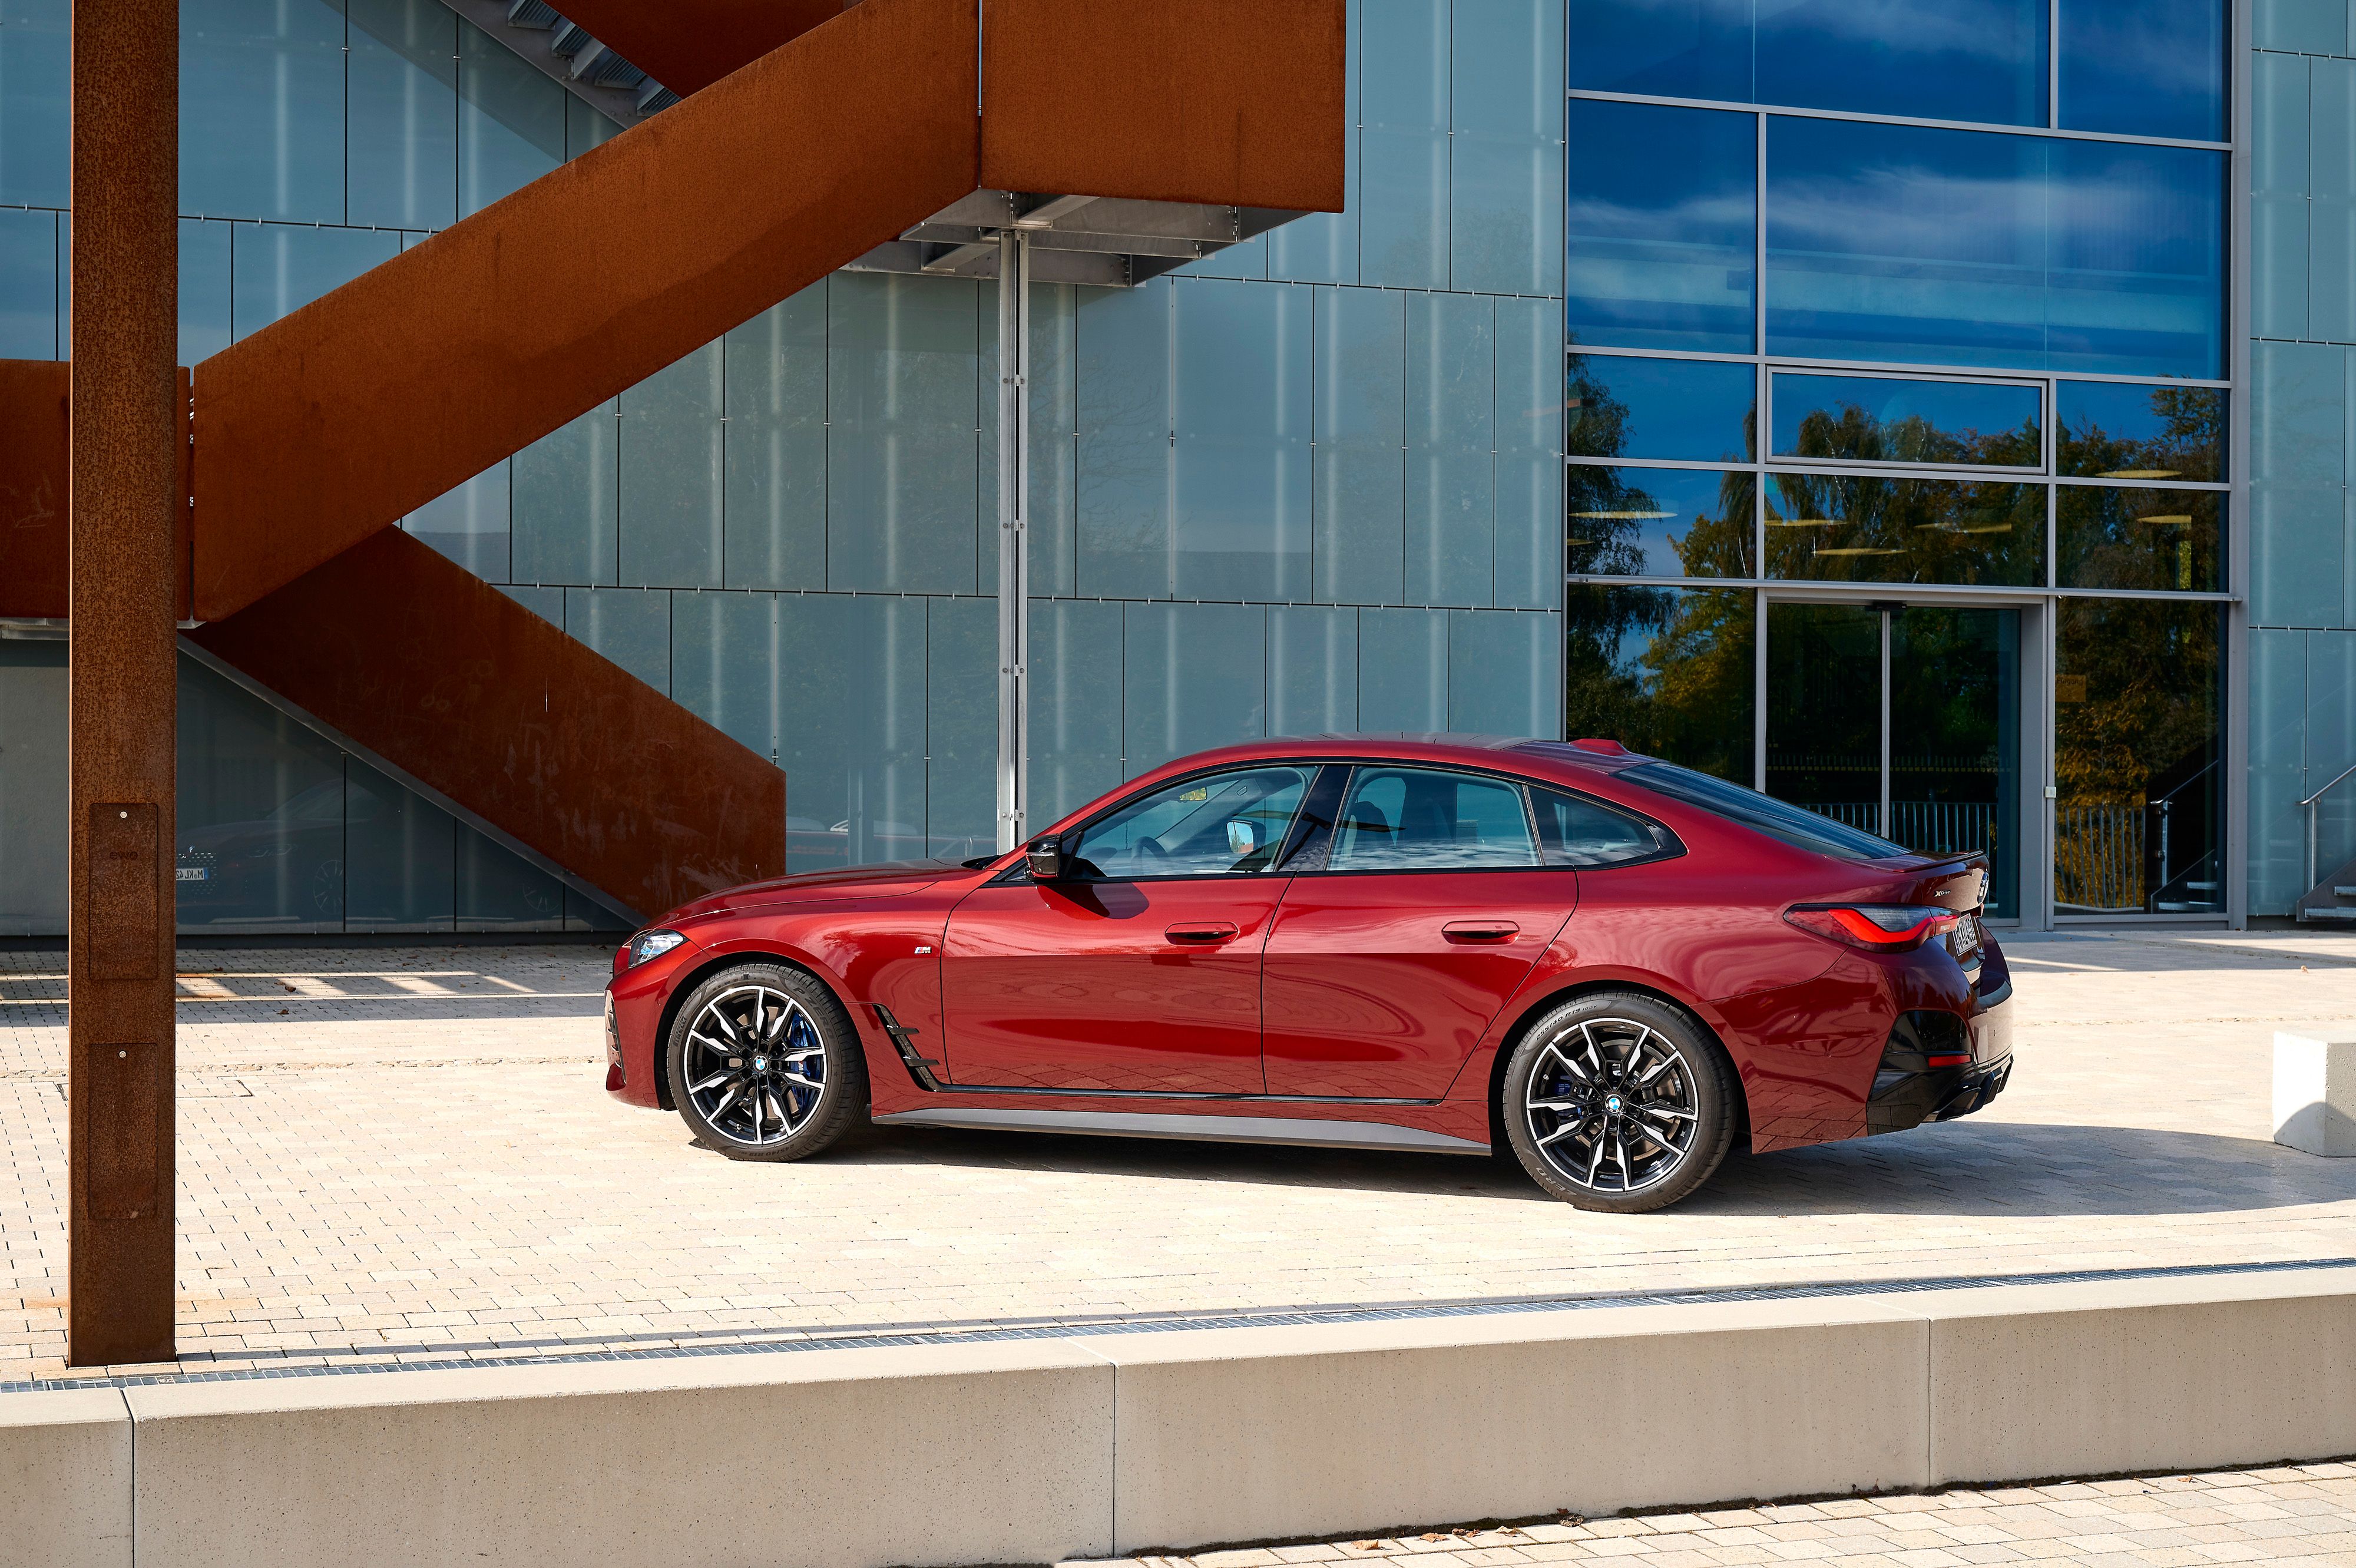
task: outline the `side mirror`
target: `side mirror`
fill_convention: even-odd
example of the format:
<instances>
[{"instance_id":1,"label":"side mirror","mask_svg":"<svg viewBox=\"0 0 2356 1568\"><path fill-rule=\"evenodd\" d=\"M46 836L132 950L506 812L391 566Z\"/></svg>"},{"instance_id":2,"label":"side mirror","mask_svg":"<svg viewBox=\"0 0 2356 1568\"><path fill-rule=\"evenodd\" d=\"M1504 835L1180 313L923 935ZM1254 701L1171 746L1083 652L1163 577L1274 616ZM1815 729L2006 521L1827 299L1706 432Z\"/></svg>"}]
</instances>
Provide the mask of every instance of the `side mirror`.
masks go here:
<instances>
[{"instance_id":1,"label":"side mirror","mask_svg":"<svg viewBox=\"0 0 2356 1568\"><path fill-rule=\"evenodd\" d=\"M1059 836L1048 835L1033 841L1024 848L1028 868L1034 880L1044 882L1062 880L1066 874L1066 860L1062 841Z\"/></svg>"}]
</instances>

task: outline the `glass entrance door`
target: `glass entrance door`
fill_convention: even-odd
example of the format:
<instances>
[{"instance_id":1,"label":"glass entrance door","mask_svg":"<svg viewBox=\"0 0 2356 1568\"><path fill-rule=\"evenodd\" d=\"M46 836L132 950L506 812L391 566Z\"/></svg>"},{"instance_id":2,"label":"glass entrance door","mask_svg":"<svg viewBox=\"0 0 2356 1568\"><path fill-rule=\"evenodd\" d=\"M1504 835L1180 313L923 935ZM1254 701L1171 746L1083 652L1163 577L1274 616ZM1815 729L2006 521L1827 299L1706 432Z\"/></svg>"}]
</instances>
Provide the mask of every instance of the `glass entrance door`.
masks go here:
<instances>
[{"instance_id":1,"label":"glass entrance door","mask_svg":"<svg viewBox=\"0 0 2356 1568\"><path fill-rule=\"evenodd\" d=\"M1992 868L1987 913L2003 918L2018 915L2020 714L2019 609L1924 606L1772 603L1767 607L1765 788L1768 793L1926 853L1985 852Z\"/></svg>"}]
</instances>

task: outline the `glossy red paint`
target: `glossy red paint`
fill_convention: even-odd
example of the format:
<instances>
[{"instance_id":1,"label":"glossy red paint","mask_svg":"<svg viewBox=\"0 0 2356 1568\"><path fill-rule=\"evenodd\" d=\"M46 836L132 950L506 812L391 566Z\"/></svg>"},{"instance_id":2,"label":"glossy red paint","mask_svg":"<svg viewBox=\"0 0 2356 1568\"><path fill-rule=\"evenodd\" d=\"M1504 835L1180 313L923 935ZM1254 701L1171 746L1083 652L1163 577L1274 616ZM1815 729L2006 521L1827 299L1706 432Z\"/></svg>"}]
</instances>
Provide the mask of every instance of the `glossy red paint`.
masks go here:
<instances>
[{"instance_id":1,"label":"glossy red paint","mask_svg":"<svg viewBox=\"0 0 2356 1568\"><path fill-rule=\"evenodd\" d=\"M1794 903L1915 903L1976 909L1983 871L1951 856L1844 861L1776 839L1621 777L1652 759L1603 747L1453 736L1357 736L1263 742L1181 758L1133 779L1048 830L1068 832L1174 779L1267 760L1401 762L1520 779L1641 813L1676 836L1664 856L1620 865L1368 873L1285 868L1250 875L1034 883L1016 853L969 865L930 862L779 878L699 899L659 921L689 940L612 983L625 1101L668 1104L657 1075L672 1000L718 967L760 956L804 966L831 988L858 1026L875 1116L957 1110L1255 1118L1386 1127L1486 1146L1497 1066L1530 1021L1570 994L1597 988L1647 991L1686 1008L1713 1034L1740 1072L1751 1147L1763 1151L1859 1135L1892 1028L1908 1011L1951 1015L1981 1068L2008 1057L2008 975L1992 939L1977 951L1977 983L1943 940L1902 952L1857 951L1783 919Z\"/></svg>"}]
</instances>

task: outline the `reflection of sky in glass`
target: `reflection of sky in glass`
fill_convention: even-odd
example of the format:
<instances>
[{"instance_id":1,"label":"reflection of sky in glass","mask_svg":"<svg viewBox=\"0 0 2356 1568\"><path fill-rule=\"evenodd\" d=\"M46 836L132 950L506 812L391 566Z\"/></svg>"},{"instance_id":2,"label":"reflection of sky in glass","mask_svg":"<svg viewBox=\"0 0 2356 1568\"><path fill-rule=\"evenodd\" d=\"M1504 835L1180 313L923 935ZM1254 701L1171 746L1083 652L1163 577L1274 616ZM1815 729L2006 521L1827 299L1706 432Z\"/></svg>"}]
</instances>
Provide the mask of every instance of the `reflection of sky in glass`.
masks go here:
<instances>
[{"instance_id":1,"label":"reflection of sky in glass","mask_svg":"<svg viewBox=\"0 0 2356 1568\"><path fill-rule=\"evenodd\" d=\"M2223 0L2068 0L2060 9L2060 124L2069 129L2207 140L2224 140L2225 10Z\"/></svg>"},{"instance_id":2,"label":"reflection of sky in glass","mask_svg":"<svg viewBox=\"0 0 2356 1568\"><path fill-rule=\"evenodd\" d=\"M1569 453L1579 456L1682 460L1748 461L1751 456L1748 423L1754 399L1754 370L1749 363L1584 355L1571 357L1568 405Z\"/></svg>"},{"instance_id":3,"label":"reflection of sky in glass","mask_svg":"<svg viewBox=\"0 0 2356 1568\"><path fill-rule=\"evenodd\" d=\"M1772 386L1774 455L1929 463L1967 463L2019 467L2040 467L2039 389L1985 382L1919 381L1876 377L1778 373ZM1843 418L1853 408L1861 418Z\"/></svg>"},{"instance_id":4,"label":"reflection of sky in glass","mask_svg":"<svg viewBox=\"0 0 2356 1568\"><path fill-rule=\"evenodd\" d=\"M1749 474L1705 470L1607 467L1574 465L1568 469L1568 569L1573 573L1617 575L1719 577L1750 575L1753 540L1752 479Z\"/></svg>"},{"instance_id":5,"label":"reflection of sky in glass","mask_svg":"<svg viewBox=\"0 0 2356 1568\"><path fill-rule=\"evenodd\" d=\"M2222 478L2221 450L2227 393L2218 389L2144 386L2126 383L2063 381L2058 385L2059 473L2125 478L2216 480Z\"/></svg>"},{"instance_id":6,"label":"reflection of sky in glass","mask_svg":"<svg viewBox=\"0 0 2356 1568\"><path fill-rule=\"evenodd\" d=\"M1571 86L1582 89L2016 124L2045 124L2046 36L2044 0L1570 0Z\"/></svg>"},{"instance_id":7,"label":"reflection of sky in glass","mask_svg":"<svg viewBox=\"0 0 2356 1568\"><path fill-rule=\"evenodd\" d=\"M1569 185L1567 212L1567 319L1573 344L1743 353L1752 350L1755 217L1755 119L1740 113L1573 100L1569 103Z\"/></svg>"},{"instance_id":8,"label":"reflection of sky in glass","mask_svg":"<svg viewBox=\"0 0 2356 1568\"><path fill-rule=\"evenodd\" d=\"M1769 126L1767 349L1807 357L2065 369L2207 377L2219 374L2222 342L2222 156L2201 151L1779 117Z\"/></svg>"}]
</instances>

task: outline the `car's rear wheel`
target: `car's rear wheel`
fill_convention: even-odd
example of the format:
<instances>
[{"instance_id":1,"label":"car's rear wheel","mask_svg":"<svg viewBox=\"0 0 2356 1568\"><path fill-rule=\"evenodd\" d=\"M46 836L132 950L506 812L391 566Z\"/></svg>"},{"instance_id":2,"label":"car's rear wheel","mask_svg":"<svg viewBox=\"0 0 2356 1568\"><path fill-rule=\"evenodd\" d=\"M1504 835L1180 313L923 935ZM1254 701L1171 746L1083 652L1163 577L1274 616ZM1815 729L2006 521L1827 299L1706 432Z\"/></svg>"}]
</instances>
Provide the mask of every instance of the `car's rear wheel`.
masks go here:
<instances>
[{"instance_id":1,"label":"car's rear wheel","mask_svg":"<svg viewBox=\"0 0 2356 1568\"><path fill-rule=\"evenodd\" d=\"M1676 1202L1700 1187L1722 1162L1733 1143L1739 1083L1723 1049L1691 1015L1654 997L1614 992L1580 997L1550 1012L1526 1034L1508 1061L1502 1086L1502 1115L1510 1142L1525 1170L1546 1189L1580 1208L1622 1213L1648 1211Z\"/></svg>"},{"instance_id":2,"label":"car's rear wheel","mask_svg":"<svg viewBox=\"0 0 2356 1568\"><path fill-rule=\"evenodd\" d=\"M850 1019L827 988L803 972L772 964L744 964L723 971L700 983L680 1005L671 1028L666 1064L674 1103L699 1140L732 1158L778 1161L804 1158L830 1146L855 1124L868 1100L864 1064Z\"/></svg>"}]
</instances>

